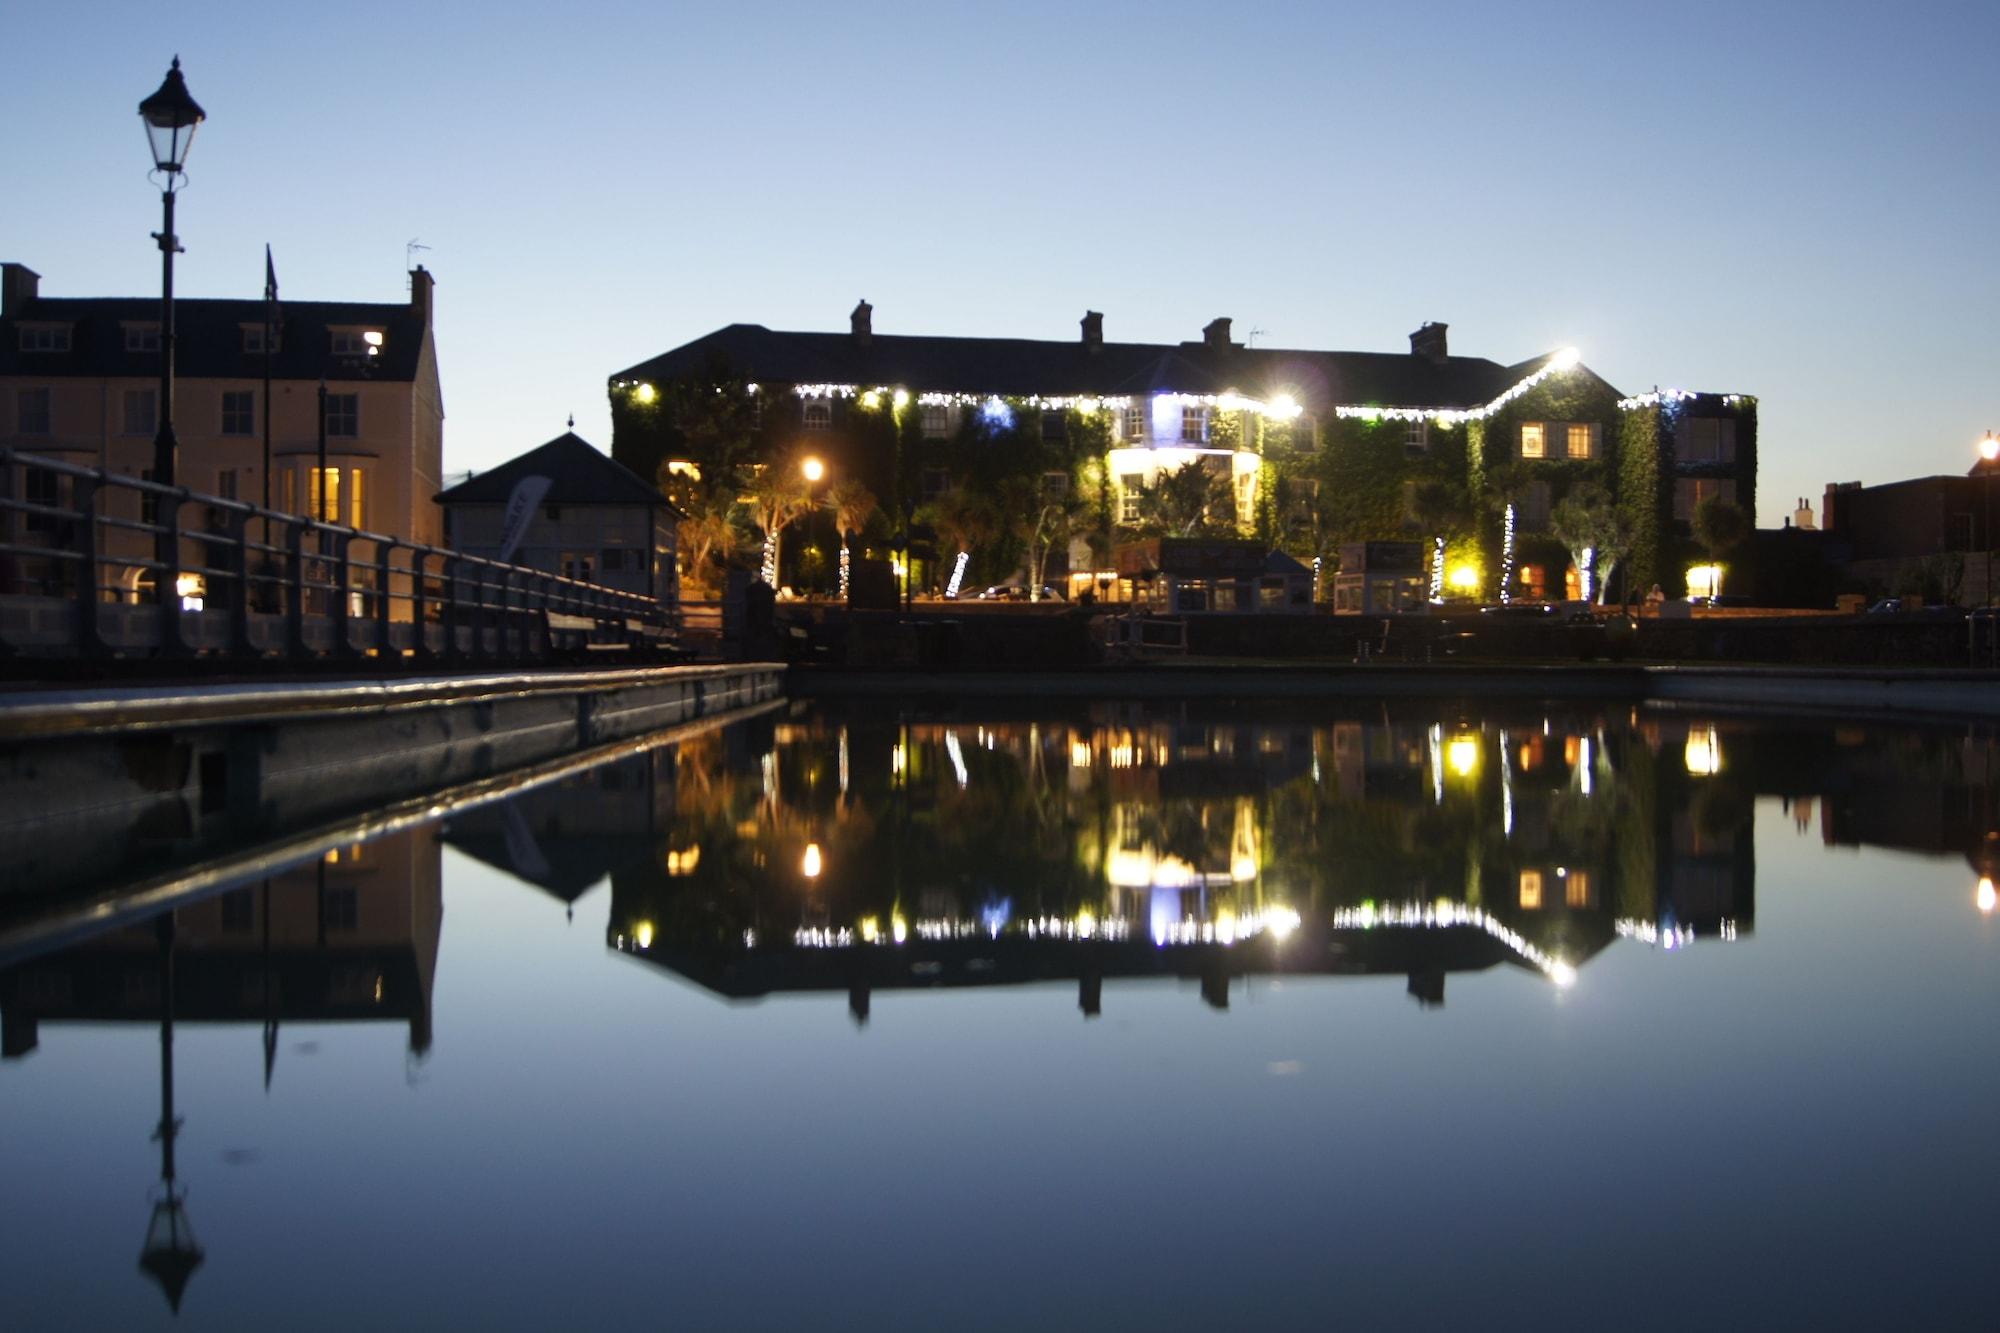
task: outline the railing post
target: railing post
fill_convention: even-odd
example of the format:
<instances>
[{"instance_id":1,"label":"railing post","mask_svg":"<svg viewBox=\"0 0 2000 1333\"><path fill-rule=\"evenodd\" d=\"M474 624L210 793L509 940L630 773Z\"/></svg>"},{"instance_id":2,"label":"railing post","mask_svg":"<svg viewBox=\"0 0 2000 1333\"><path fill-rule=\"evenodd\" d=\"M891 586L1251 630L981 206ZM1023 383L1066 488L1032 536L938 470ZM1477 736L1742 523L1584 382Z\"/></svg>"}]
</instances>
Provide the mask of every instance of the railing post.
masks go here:
<instances>
[{"instance_id":1,"label":"railing post","mask_svg":"<svg viewBox=\"0 0 2000 1333\"><path fill-rule=\"evenodd\" d=\"M305 606L305 549L306 525L301 519L288 518L288 550L289 566L286 579L286 653L298 660L310 655L304 632Z\"/></svg>"},{"instance_id":2,"label":"railing post","mask_svg":"<svg viewBox=\"0 0 2000 1333\"><path fill-rule=\"evenodd\" d=\"M99 616L104 597L103 568L99 553L104 485L102 471L85 478L78 478L73 493L73 502L79 516L76 539L82 559L79 569L79 579L76 636L80 654L93 657L106 655L106 646Z\"/></svg>"},{"instance_id":3,"label":"railing post","mask_svg":"<svg viewBox=\"0 0 2000 1333\"><path fill-rule=\"evenodd\" d=\"M231 509L230 532L237 579L233 600L230 607L230 630L231 650L233 654L246 657L256 655L250 636L250 615L253 590L251 579L252 562L249 541L249 523L246 511Z\"/></svg>"},{"instance_id":4,"label":"railing post","mask_svg":"<svg viewBox=\"0 0 2000 1333\"><path fill-rule=\"evenodd\" d=\"M393 651L390 639L392 554L398 543L391 541L377 541L376 585L375 596L376 646L379 657L389 659Z\"/></svg>"},{"instance_id":5,"label":"railing post","mask_svg":"<svg viewBox=\"0 0 2000 1333\"><path fill-rule=\"evenodd\" d=\"M351 561L350 534L336 532L331 535L335 545L336 559L333 566L335 587L332 594L331 619L333 638L330 656L341 658L351 657L355 651L350 634L353 569ZM323 528L323 541L326 532Z\"/></svg>"},{"instance_id":6,"label":"railing post","mask_svg":"<svg viewBox=\"0 0 2000 1333\"><path fill-rule=\"evenodd\" d=\"M159 651L162 656L184 656L189 650L182 629L181 597L178 588L179 566L181 562L181 535L180 524L182 500L188 493L182 488L178 494L157 496L158 532L156 551L163 568L155 569L155 586L160 609Z\"/></svg>"}]
</instances>

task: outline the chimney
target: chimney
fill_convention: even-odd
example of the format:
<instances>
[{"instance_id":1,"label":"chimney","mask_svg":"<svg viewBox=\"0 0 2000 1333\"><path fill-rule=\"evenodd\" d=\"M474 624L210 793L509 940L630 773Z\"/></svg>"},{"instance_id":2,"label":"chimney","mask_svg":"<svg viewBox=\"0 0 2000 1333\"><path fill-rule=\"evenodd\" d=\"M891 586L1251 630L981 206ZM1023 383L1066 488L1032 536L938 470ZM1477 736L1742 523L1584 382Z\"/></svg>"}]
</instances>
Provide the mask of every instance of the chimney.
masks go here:
<instances>
[{"instance_id":1,"label":"chimney","mask_svg":"<svg viewBox=\"0 0 2000 1333\"><path fill-rule=\"evenodd\" d=\"M1083 344L1092 354L1101 351L1103 343L1103 313L1087 310L1080 322Z\"/></svg>"},{"instance_id":2,"label":"chimney","mask_svg":"<svg viewBox=\"0 0 2000 1333\"><path fill-rule=\"evenodd\" d=\"M1226 350L1231 346L1230 335L1231 320L1227 317L1218 317L1203 328L1203 340L1206 346L1219 350Z\"/></svg>"},{"instance_id":3,"label":"chimney","mask_svg":"<svg viewBox=\"0 0 2000 1333\"><path fill-rule=\"evenodd\" d=\"M410 272L410 304L412 312L425 327L430 325L433 310L432 295L434 283L432 276L424 266L419 265Z\"/></svg>"},{"instance_id":4,"label":"chimney","mask_svg":"<svg viewBox=\"0 0 2000 1333\"><path fill-rule=\"evenodd\" d=\"M872 336L871 318L872 314L872 306L864 299L859 301L851 314L851 334L860 345L866 346L870 343Z\"/></svg>"},{"instance_id":5,"label":"chimney","mask_svg":"<svg viewBox=\"0 0 2000 1333\"><path fill-rule=\"evenodd\" d=\"M1441 367L1448 358L1447 324L1427 321L1416 331L1409 335L1411 354Z\"/></svg>"},{"instance_id":6,"label":"chimney","mask_svg":"<svg viewBox=\"0 0 2000 1333\"><path fill-rule=\"evenodd\" d=\"M0 263L0 317L14 317L22 314L27 304L38 298L39 275L24 265L14 262Z\"/></svg>"}]
</instances>

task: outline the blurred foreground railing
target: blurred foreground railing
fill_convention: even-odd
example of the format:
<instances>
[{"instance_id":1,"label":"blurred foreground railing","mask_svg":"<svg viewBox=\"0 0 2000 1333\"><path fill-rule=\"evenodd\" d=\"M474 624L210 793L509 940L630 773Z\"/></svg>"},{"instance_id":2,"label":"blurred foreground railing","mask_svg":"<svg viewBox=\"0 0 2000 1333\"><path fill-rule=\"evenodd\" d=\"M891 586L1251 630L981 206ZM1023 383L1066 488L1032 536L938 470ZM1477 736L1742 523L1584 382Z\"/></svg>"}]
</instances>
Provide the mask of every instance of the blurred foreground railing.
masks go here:
<instances>
[{"instance_id":1,"label":"blurred foreground railing","mask_svg":"<svg viewBox=\"0 0 2000 1333\"><path fill-rule=\"evenodd\" d=\"M405 656L427 661L535 660L571 650L671 650L678 637L677 608L654 598L518 566L47 458L0 449L0 655L83 658L206 655L297 660Z\"/></svg>"}]
</instances>

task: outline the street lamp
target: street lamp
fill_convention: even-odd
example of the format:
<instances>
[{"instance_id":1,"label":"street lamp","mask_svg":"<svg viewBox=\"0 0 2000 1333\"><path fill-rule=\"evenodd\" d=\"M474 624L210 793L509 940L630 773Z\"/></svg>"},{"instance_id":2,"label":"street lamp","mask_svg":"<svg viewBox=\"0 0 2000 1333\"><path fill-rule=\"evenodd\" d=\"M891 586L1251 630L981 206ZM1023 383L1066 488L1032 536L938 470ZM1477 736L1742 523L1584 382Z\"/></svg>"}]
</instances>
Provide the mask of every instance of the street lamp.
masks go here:
<instances>
[{"instance_id":1,"label":"street lamp","mask_svg":"<svg viewBox=\"0 0 2000 1333\"><path fill-rule=\"evenodd\" d=\"M800 467L801 475L807 486L806 509L804 520L809 530L813 523L813 517L817 509L817 499L814 488L823 480L826 474L826 466L818 456L808 455L801 460ZM809 552L817 549L808 547Z\"/></svg>"},{"instance_id":2,"label":"street lamp","mask_svg":"<svg viewBox=\"0 0 2000 1333\"><path fill-rule=\"evenodd\" d=\"M1982 535L1982 545L1985 551L1985 601L1990 608L1994 603L1992 573L1993 533L1992 528L1992 500L1993 482L1996 460L2000 460L2000 436L1990 429L1978 443L1978 448L1985 465L1983 481L1985 520Z\"/></svg>"},{"instance_id":3,"label":"street lamp","mask_svg":"<svg viewBox=\"0 0 2000 1333\"><path fill-rule=\"evenodd\" d=\"M163 485L176 485L176 442L172 421L175 345L173 291L173 257L182 250L174 233L175 192L184 184L185 164L195 130L206 115L189 94L176 56L161 87L139 105L157 172L163 173L163 227L154 236L162 253L161 372L153 479Z\"/></svg>"}]
</instances>

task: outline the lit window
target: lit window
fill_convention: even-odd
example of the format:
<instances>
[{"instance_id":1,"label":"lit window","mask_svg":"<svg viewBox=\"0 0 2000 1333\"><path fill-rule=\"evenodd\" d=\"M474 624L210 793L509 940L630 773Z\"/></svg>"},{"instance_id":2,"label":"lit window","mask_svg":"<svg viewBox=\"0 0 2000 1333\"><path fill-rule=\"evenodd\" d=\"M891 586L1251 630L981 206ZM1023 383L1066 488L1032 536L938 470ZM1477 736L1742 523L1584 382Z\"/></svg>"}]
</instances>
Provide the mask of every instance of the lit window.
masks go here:
<instances>
[{"instance_id":1,"label":"lit window","mask_svg":"<svg viewBox=\"0 0 2000 1333\"><path fill-rule=\"evenodd\" d=\"M1546 456L1546 429L1544 423L1536 422L1522 423L1520 439L1520 456L1525 459L1540 459Z\"/></svg>"},{"instance_id":2,"label":"lit window","mask_svg":"<svg viewBox=\"0 0 2000 1333\"><path fill-rule=\"evenodd\" d=\"M1572 459L1590 459L1596 456L1596 444L1599 426L1595 423L1571 423L1566 428L1567 456Z\"/></svg>"},{"instance_id":3,"label":"lit window","mask_svg":"<svg viewBox=\"0 0 2000 1333\"><path fill-rule=\"evenodd\" d=\"M350 526L359 529L365 528L365 469L355 468L349 471L349 479L348 522Z\"/></svg>"},{"instance_id":4,"label":"lit window","mask_svg":"<svg viewBox=\"0 0 2000 1333\"><path fill-rule=\"evenodd\" d=\"M1121 504L1120 521L1127 524L1137 523L1140 519L1141 494L1144 483L1143 474L1125 474L1120 477Z\"/></svg>"},{"instance_id":5,"label":"lit window","mask_svg":"<svg viewBox=\"0 0 2000 1333\"><path fill-rule=\"evenodd\" d=\"M922 434L924 439L939 440L947 438L950 432L950 409L948 405L940 403L927 403L922 406L921 421Z\"/></svg>"},{"instance_id":6,"label":"lit window","mask_svg":"<svg viewBox=\"0 0 2000 1333\"><path fill-rule=\"evenodd\" d=\"M1538 869L1524 869L1519 872L1518 881L1518 895L1519 905L1522 910L1539 910L1543 904L1543 872Z\"/></svg>"},{"instance_id":7,"label":"lit window","mask_svg":"<svg viewBox=\"0 0 2000 1333\"><path fill-rule=\"evenodd\" d=\"M331 437L358 437L358 394L328 394L326 398L326 433Z\"/></svg>"},{"instance_id":8,"label":"lit window","mask_svg":"<svg viewBox=\"0 0 2000 1333\"><path fill-rule=\"evenodd\" d=\"M155 323L133 323L124 325L124 347L127 352L140 353L158 353L161 345L161 327Z\"/></svg>"},{"instance_id":9,"label":"lit window","mask_svg":"<svg viewBox=\"0 0 2000 1333\"><path fill-rule=\"evenodd\" d=\"M68 352L71 346L70 326L64 324L54 325L22 325L18 331L20 350L24 352Z\"/></svg>"},{"instance_id":10,"label":"lit window","mask_svg":"<svg viewBox=\"0 0 2000 1333\"><path fill-rule=\"evenodd\" d=\"M253 433L254 395L249 391L231 391L222 393L222 435L249 435Z\"/></svg>"},{"instance_id":11,"label":"lit window","mask_svg":"<svg viewBox=\"0 0 2000 1333\"><path fill-rule=\"evenodd\" d=\"M51 390L44 387L17 390L17 430L21 435L48 435L51 431Z\"/></svg>"},{"instance_id":12,"label":"lit window","mask_svg":"<svg viewBox=\"0 0 2000 1333\"><path fill-rule=\"evenodd\" d=\"M156 413L157 391L151 388L125 390L123 394L123 433L127 435L151 436L155 433L157 418Z\"/></svg>"},{"instance_id":13,"label":"lit window","mask_svg":"<svg viewBox=\"0 0 2000 1333\"><path fill-rule=\"evenodd\" d=\"M1579 869L1570 869L1567 874L1565 882L1565 901L1567 906L1573 908L1587 908L1592 906L1592 887L1589 872Z\"/></svg>"},{"instance_id":14,"label":"lit window","mask_svg":"<svg viewBox=\"0 0 2000 1333\"><path fill-rule=\"evenodd\" d=\"M1419 419L1407 423L1405 444L1407 455L1420 455L1428 452L1428 420Z\"/></svg>"},{"instance_id":15,"label":"lit window","mask_svg":"<svg viewBox=\"0 0 2000 1333\"><path fill-rule=\"evenodd\" d=\"M1186 443L1200 443L1206 438L1206 409L1199 406L1184 406L1182 410L1180 439Z\"/></svg>"},{"instance_id":16,"label":"lit window","mask_svg":"<svg viewBox=\"0 0 2000 1333\"><path fill-rule=\"evenodd\" d=\"M338 356L376 356L384 341L382 331L370 329L334 329L330 334L332 354Z\"/></svg>"},{"instance_id":17,"label":"lit window","mask_svg":"<svg viewBox=\"0 0 2000 1333\"><path fill-rule=\"evenodd\" d=\"M805 402L803 409L803 425L805 430L816 432L830 430L832 417L831 404L823 400Z\"/></svg>"},{"instance_id":18,"label":"lit window","mask_svg":"<svg viewBox=\"0 0 2000 1333\"><path fill-rule=\"evenodd\" d=\"M317 468L307 468L308 484L308 497L312 516L324 522L339 522L340 472L338 467Z\"/></svg>"}]
</instances>

